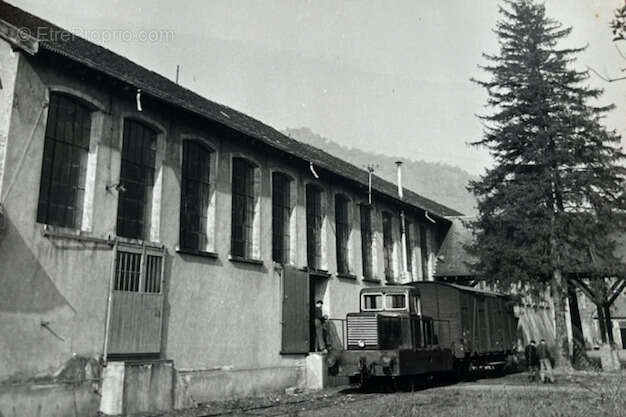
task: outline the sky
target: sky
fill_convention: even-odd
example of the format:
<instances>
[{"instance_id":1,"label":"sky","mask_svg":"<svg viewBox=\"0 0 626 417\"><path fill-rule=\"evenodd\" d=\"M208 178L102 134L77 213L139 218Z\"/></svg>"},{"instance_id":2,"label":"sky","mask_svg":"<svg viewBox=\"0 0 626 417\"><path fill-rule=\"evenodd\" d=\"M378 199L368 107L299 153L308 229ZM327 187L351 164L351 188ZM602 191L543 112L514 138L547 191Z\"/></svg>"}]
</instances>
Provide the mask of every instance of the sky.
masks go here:
<instances>
[{"instance_id":1,"label":"sky","mask_svg":"<svg viewBox=\"0 0 626 417\"><path fill-rule=\"evenodd\" d=\"M204 96L250 115L278 129L305 127L344 145L408 159L447 163L458 166L473 174L479 174L492 163L487 151L467 145L481 138L482 126L476 115L487 113L485 92L469 80L487 78L478 65L486 63L480 54L497 51L497 41L492 31L498 18L498 4L495 0L453 1L427 0L190 0L177 2L161 0L57 0L53 2L37 0L8 0L13 4L87 38L171 79L176 78L176 65L180 66L179 83ZM574 30L563 46L588 46L575 63L580 70L590 66L606 77L618 77L626 62L617 51L608 25L621 0L545 0L548 14ZM615 103L618 107L606 117L605 124L626 137L626 81L610 83L593 74L588 83L606 89L601 104Z\"/></svg>"}]
</instances>

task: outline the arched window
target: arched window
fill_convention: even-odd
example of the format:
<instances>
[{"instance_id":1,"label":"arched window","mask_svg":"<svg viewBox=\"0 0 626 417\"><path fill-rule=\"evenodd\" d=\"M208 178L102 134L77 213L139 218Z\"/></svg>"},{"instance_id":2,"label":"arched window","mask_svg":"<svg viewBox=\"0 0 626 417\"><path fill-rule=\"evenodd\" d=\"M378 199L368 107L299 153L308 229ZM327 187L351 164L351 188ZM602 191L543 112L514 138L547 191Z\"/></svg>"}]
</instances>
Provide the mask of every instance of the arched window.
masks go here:
<instances>
[{"instance_id":1,"label":"arched window","mask_svg":"<svg viewBox=\"0 0 626 417\"><path fill-rule=\"evenodd\" d=\"M291 240L290 231L291 213L292 209L291 204L291 177L277 171L272 174L272 257L275 262L284 264L289 262L290 244Z\"/></svg>"},{"instance_id":2,"label":"arched window","mask_svg":"<svg viewBox=\"0 0 626 417\"><path fill-rule=\"evenodd\" d=\"M119 192L117 218L117 235L125 237L139 239L148 239L151 225L153 190L155 174L157 143L157 132L146 124L132 119L125 119L124 124L120 179L120 185L124 187Z\"/></svg>"},{"instance_id":3,"label":"arched window","mask_svg":"<svg viewBox=\"0 0 626 417\"><path fill-rule=\"evenodd\" d=\"M256 202L257 194L255 184L255 171L258 169L251 162L243 158L232 158L232 208L231 231L231 256L243 258L258 258L260 255L254 246L255 236L255 219L257 208Z\"/></svg>"},{"instance_id":4,"label":"arched window","mask_svg":"<svg viewBox=\"0 0 626 417\"><path fill-rule=\"evenodd\" d=\"M306 189L306 216L307 238L307 266L312 269L317 270L322 269L322 230L324 214L322 211L322 190L318 187L312 184L307 184Z\"/></svg>"},{"instance_id":5,"label":"arched window","mask_svg":"<svg viewBox=\"0 0 626 417\"><path fill-rule=\"evenodd\" d=\"M372 213L372 209L370 205L362 204L360 206L361 245L363 277L367 279L372 279L374 276L373 252L374 252L373 244Z\"/></svg>"},{"instance_id":6,"label":"arched window","mask_svg":"<svg viewBox=\"0 0 626 417\"><path fill-rule=\"evenodd\" d=\"M384 272L386 280L393 280L394 276L393 259L393 236L392 217L389 212L382 212L383 232L383 244L384 266Z\"/></svg>"},{"instance_id":7,"label":"arched window","mask_svg":"<svg viewBox=\"0 0 626 417\"><path fill-rule=\"evenodd\" d=\"M180 247L186 249L204 251L208 250L209 214L209 208L211 200L211 162L211 151L196 140L183 140L183 150L181 184L180 234Z\"/></svg>"},{"instance_id":8,"label":"arched window","mask_svg":"<svg viewBox=\"0 0 626 417\"><path fill-rule=\"evenodd\" d=\"M87 166L91 133L91 117L92 109L86 106L79 100L65 94L51 93L45 136L37 217L37 222L52 225L80 229L82 224Z\"/></svg>"},{"instance_id":9,"label":"arched window","mask_svg":"<svg viewBox=\"0 0 626 417\"><path fill-rule=\"evenodd\" d=\"M349 210L349 199L343 195L339 194L335 196L335 218L336 242L337 274L350 274L349 255L349 241L351 228Z\"/></svg>"}]
</instances>

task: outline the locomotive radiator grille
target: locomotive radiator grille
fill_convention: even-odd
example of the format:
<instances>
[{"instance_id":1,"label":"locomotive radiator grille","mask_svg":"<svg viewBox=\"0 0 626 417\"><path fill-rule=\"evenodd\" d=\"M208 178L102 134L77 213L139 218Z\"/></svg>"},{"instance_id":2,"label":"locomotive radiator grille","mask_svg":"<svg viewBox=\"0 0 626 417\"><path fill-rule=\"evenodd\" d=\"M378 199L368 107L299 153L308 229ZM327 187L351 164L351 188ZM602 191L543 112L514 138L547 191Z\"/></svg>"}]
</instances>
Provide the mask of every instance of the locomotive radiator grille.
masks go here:
<instances>
[{"instance_id":1,"label":"locomotive radiator grille","mask_svg":"<svg viewBox=\"0 0 626 417\"><path fill-rule=\"evenodd\" d=\"M347 339L348 349L363 349L358 346L359 340L365 343L365 349L378 349L378 336L377 319L376 315L348 315L347 320Z\"/></svg>"}]
</instances>

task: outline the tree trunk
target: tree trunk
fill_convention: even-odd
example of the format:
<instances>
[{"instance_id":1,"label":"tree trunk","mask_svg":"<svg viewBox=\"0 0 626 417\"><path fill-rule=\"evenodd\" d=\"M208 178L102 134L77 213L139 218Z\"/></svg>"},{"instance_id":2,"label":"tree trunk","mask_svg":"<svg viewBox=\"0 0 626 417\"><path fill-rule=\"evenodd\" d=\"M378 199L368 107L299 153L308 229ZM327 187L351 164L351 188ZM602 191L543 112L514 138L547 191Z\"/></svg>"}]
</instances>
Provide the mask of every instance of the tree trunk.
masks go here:
<instances>
[{"instance_id":1,"label":"tree trunk","mask_svg":"<svg viewBox=\"0 0 626 417\"><path fill-rule=\"evenodd\" d=\"M564 284L561 270L558 268L554 268L551 286L551 291L553 300L555 319L555 333L556 355L555 359L557 368L572 369L569 352L569 345L567 327L567 313L566 309L567 289Z\"/></svg>"},{"instance_id":2,"label":"tree trunk","mask_svg":"<svg viewBox=\"0 0 626 417\"><path fill-rule=\"evenodd\" d=\"M604 310L602 306L603 305L598 304L596 305L597 311L599 328L601 337L602 344L607 342L607 334L606 323L604 315Z\"/></svg>"},{"instance_id":3,"label":"tree trunk","mask_svg":"<svg viewBox=\"0 0 626 417\"><path fill-rule=\"evenodd\" d=\"M576 289L574 285L568 282L568 294L573 340L573 353L572 362L580 364L587 362L586 357L586 349L582 326L582 322L579 309Z\"/></svg>"},{"instance_id":4,"label":"tree trunk","mask_svg":"<svg viewBox=\"0 0 626 417\"><path fill-rule=\"evenodd\" d=\"M604 304L603 306L605 325L607 336L607 340L610 345L614 344L613 330L613 326L611 316L610 307L608 304Z\"/></svg>"}]
</instances>

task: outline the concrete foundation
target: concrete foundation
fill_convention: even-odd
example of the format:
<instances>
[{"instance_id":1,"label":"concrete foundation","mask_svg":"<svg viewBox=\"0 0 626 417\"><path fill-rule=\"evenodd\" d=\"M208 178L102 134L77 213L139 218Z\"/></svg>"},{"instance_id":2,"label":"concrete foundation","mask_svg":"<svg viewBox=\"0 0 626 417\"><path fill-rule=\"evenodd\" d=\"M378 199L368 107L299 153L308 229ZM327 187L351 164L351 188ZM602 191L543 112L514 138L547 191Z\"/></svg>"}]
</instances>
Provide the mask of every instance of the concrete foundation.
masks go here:
<instances>
[{"instance_id":1,"label":"concrete foundation","mask_svg":"<svg viewBox=\"0 0 626 417\"><path fill-rule=\"evenodd\" d=\"M104 372L100 410L104 415L117 415L121 414L128 415L173 409L174 401L174 369L171 361L156 361L152 362L109 362Z\"/></svg>"},{"instance_id":2,"label":"concrete foundation","mask_svg":"<svg viewBox=\"0 0 626 417\"><path fill-rule=\"evenodd\" d=\"M91 382L83 382L80 383L19 384L0 386L0 416L5 417L80 417L97 415L99 397L97 391Z\"/></svg>"},{"instance_id":3,"label":"concrete foundation","mask_svg":"<svg viewBox=\"0 0 626 417\"><path fill-rule=\"evenodd\" d=\"M328 369L326 365L326 355L318 353L311 353L307 356L306 363L306 388L309 390L320 390L327 386L328 386Z\"/></svg>"}]
</instances>

